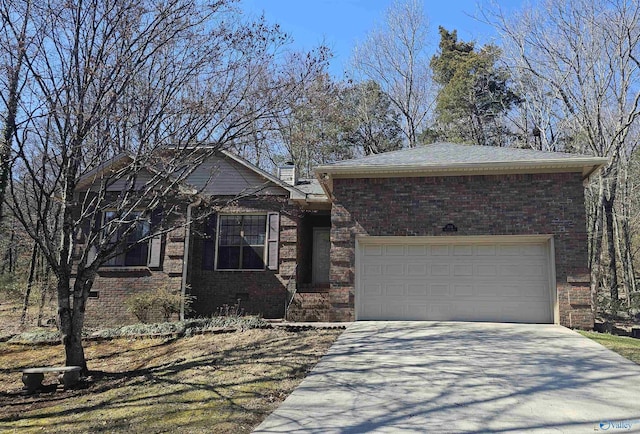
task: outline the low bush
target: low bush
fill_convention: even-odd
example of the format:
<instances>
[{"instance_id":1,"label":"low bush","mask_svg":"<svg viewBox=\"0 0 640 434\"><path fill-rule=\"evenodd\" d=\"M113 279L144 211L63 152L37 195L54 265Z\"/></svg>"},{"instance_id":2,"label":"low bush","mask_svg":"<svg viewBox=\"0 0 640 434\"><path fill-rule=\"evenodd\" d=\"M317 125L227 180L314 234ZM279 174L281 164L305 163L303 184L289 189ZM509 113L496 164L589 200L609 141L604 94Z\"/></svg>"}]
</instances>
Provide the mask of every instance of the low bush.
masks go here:
<instances>
[{"instance_id":1,"label":"low bush","mask_svg":"<svg viewBox=\"0 0 640 434\"><path fill-rule=\"evenodd\" d=\"M165 322L169 321L173 315L180 313L182 298L180 291L172 291L166 287L162 287L152 291L145 291L129 297L125 303L128 309L141 323L150 323L155 313L159 313ZM192 304L196 298L190 295L185 295L184 300L184 304L185 314L190 313Z\"/></svg>"}]
</instances>

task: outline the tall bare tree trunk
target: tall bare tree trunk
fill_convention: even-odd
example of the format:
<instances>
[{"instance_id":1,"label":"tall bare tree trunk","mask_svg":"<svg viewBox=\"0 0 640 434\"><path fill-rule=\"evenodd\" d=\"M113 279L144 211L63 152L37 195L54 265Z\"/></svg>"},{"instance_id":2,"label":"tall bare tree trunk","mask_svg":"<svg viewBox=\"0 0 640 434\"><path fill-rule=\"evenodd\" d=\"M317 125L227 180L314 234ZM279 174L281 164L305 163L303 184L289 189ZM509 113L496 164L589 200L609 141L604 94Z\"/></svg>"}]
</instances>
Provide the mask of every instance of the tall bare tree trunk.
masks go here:
<instances>
[{"instance_id":1,"label":"tall bare tree trunk","mask_svg":"<svg viewBox=\"0 0 640 434\"><path fill-rule=\"evenodd\" d=\"M23 326L26 321L31 292L35 278L36 269L38 252L38 244L34 242L32 249L32 253L31 258L30 267L27 285L24 296L23 304L23 308L20 321Z\"/></svg>"},{"instance_id":2,"label":"tall bare tree trunk","mask_svg":"<svg viewBox=\"0 0 640 434\"><path fill-rule=\"evenodd\" d=\"M629 227L630 215L630 208L628 203L631 198L629 191L629 178L628 165L620 169L619 181L621 188L621 196L618 202L619 213L615 221L616 225L616 238L617 250L619 255L621 268L623 275L623 281L625 289L625 295L627 306L631 306L631 294L636 291L635 276L635 268L633 259L632 244L632 239Z\"/></svg>"},{"instance_id":3,"label":"tall bare tree trunk","mask_svg":"<svg viewBox=\"0 0 640 434\"><path fill-rule=\"evenodd\" d=\"M614 179L609 186L609 188L602 197L602 203L605 220L605 225L608 259L609 290L612 302L616 302L619 298L619 285L617 265L617 260L615 234L614 221L615 217L614 206L616 191L616 183Z\"/></svg>"},{"instance_id":4,"label":"tall bare tree trunk","mask_svg":"<svg viewBox=\"0 0 640 434\"><path fill-rule=\"evenodd\" d=\"M37 326L41 328L43 324L42 322L44 314L44 309L50 288L50 270L47 264L42 255L38 255L39 266L38 268L41 273L41 289L40 300L37 319Z\"/></svg>"},{"instance_id":5,"label":"tall bare tree trunk","mask_svg":"<svg viewBox=\"0 0 640 434\"><path fill-rule=\"evenodd\" d=\"M589 194L586 201L589 239L588 246L589 269L591 274L591 298L594 314L596 313L598 289L602 287L602 273L600 267L602 254L603 236L602 238L603 216L600 198L603 196L604 192L603 180L600 178L597 185L597 188L593 187L589 189Z\"/></svg>"},{"instance_id":6,"label":"tall bare tree trunk","mask_svg":"<svg viewBox=\"0 0 640 434\"><path fill-rule=\"evenodd\" d=\"M16 39L14 48L16 55L14 63L7 68L8 72L8 80L6 106L6 114L2 136L0 140L0 224L4 219L3 206L11 169L11 148L14 136L17 130L16 121L20 96L20 82L22 78L21 70L25 55L26 43L26 37L30 7L31 1L25 3L25 9L22 23L20 30L13 28L13 23L7 20L8 15L3 17L3 27L8 29L10 26Z\"/></svg>"}]
</instances>

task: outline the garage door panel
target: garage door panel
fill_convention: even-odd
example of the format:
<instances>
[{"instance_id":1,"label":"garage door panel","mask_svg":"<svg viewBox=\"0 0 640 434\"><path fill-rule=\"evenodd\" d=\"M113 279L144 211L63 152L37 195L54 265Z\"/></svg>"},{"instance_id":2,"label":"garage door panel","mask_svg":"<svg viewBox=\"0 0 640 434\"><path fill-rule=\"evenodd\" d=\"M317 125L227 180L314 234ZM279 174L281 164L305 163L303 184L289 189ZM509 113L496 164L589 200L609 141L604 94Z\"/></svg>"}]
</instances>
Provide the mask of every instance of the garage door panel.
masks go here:
<instances>
[{"instance_id":1,"label":"garage door panel","mask_svg":"<svg viewBox=\"0 0 640 434\"><path fill-rule=\"evenodd\" d=\"M382 256L383 252L383 246L379 245L365 245L362 249L362 255L366 257L367 256Z\"/></svg>"},{"instance_id":2,"label":"garage door panel","mask_svg":"<svg viewBox=\"0 0 640 434\"><path fill-rule=\"evenodd\" d=\"M490 298L499 297L501 294L501 289L499 284L493 283L487 284L474 284L474 293L477 297L481 298L485 298L490 297Z\"/></svg>"},{"instance_id":3,"label":"garage door panel","mask_svg":"<svg viewBox=\"0 0 640 434\"><path fill-rule=\"evenodd\" d=\"M473 264L469 263L465 263L467 264L455 264L453 270L453 275L457 277L469 276L473 276Z\"/></svg>"},{"instance_id":4,"label":"garage door panel","mask_svg":"<svg viewBox=\"0 0 640 434\"><path fill-rule=\"evenodd\" d=\"M389 265L385 265L383 269L383 275L389 277L400 277L404 276L404 268L402 264L391 264Z\"/></svg>"},{"instance_id":5,"label":"garage door panel","mask_svg":"<svg viewBox=\"0 0 640 434\"><path fill-rule=\"evenodd\" d=\"M427 256L428 252L428 250L427 246L421 245L409 245L407 248L407 255L412 256Z\"/></svg>"},{"instance_id":6,"label":"garage door panel","mask_svg":"<svg viewBox=\"0 0 640 434\"><path fill-rule=\"evenodd\" d=\"M493 243L475 245L468 242L437 245L406 243L392 243L379 249L369 249L366 245L359 249L358 291L356 297L358 319L387 319L496 321L550 323L552 319L550 298L548 260L548 246L544 243L515 244Z\"/></svg>"},{"instance_id":7,"label":"garage door panel","mask_svg":"<svg viewBox=\"0 0 640 434\"><path fill-rule=\"evenodd\" d=\"M506 298L521 297L525 294L523 294L522 286L515 283L500 285L498 289L498 294L502 294Z\"/></svg>"},{"instance_id":8,"label":"garage door panel","mask_svg":"<svg viewBox=\"0 0 640 434\"><path fill-rule=\"evenodd\" d=\"M382 320L396 320L399 314L400 317L405 317L409 314L406 309L406 304L402 303L389 303L382 306Z\"/></svg>"},{"instance_id":9,"label":"garage door panel","mask_svg":"<svg viewBox=\"0 0 640 434\"><path fill-rule=\"evenodd\" d=\"M421 320L426 320L429 316L429 304L422 302L424 303L415 303L407 306L407 314L411 317Z\"/></svg>"},{"instance_id":10,"label":"garage door panel","mask_svg":"<svg viewBox=\"0 0 640 434\"><path fill-rule=\"evenodd\" d=\"M362 286L362 291L363 299L367 299L367 297L374 296L381 296L383 293L382 288L382 284L378 283L366 282L364 282Z\"/></svg>"},{"instance_id":11,"label":"garage door panel","mask_svg":"<svg viewBox=\"0 0 640 434\"><path fill-rule=\"evenodd\" d=\"M407 276L427 276L428 274L428 264L426 263L410 263L408 264L407 265Z\"/></svg>"},{"instance_id":12,"label":"garage door panel","mask_svg":"<svg viewBox=\"0 0 640 434\"><path fill-rule=\"evenodd\" d=\"M524 256L534 256L543 257L543 258L547 256L547 250L546 246L541 244L542 245L531 245L527 247L529 248L522 249L521 254Z\"/></svg>"},{"instance_id":13,"label":"garage door panel","mask_svg":"<svg viewBox=\"0 0 640 434\"><path fill-rule=\"evenodd\" d=\"M382 265L380 264L367 264L362 267L363 271L363 276L367 277L372 276L381 276L382 274Z\"/></svg>"},{"instance_id":14,"label":"garage door panel","mask_svg":"<svg viewBox=\"0 0 640 434\"><path fill-rule=\"evenodd\" d=\"M522 302L506 303L502 306L502 311L503 321L514 322L523 322L542 323L547 322L550 315L550 310L549 305L546 301L532 302L530 301L525 303Z\"/></svg>"},{"instance_id":15,"label":"garage door panel","mask_svg":"<svg viewBox=\"0 0 640 434\"><path fill-rule=\"evenodd\" d=\"M531 277L546 276L545 267L541 264L530 264L528 265L522 265L520 268L520 275L523 277Z\"/></svg>"},{"instance_id":16,"label":"garage door panel","mask_svg":"<svg viewBox=\"0 0 640 434\"><path fill-rule=\"evenodd\" d=\"M445 321L452 317L452 307L450 304L440 303L430 303L428 307L428 318L425 319L440 321Z\"/></svg>"},{"instance_id":17,"label":"garage door panel","mask_svg":"<svg viewBox=\"0 0 640 434\"><path fill-rule=\"evenodd\" d=\"M432 245L434 246L430 246L430 252L431 256L449 256L449 252L450 246L446 245Z\"/></svg>"},{"instance_id":18,"label":"garage door panel","mask_svg":"<svg viewBox=\"0 0 640 434\"><path fill-rule=\"evenodd\" d=\"M494 264L477 264L476 267L475 271L475 275L481 277L497 277L498 275L498 266Z\"/></svg>"},{"instance_id":19,"label":"garage door panel","mask_svg":"<svg viewBox=\"0 0 640 434\"><path fill-rule=\"evenodd\" d=\"M499 245L498 249L499 255L499 256L508 257L520 256L522 254L521 247L522 246L516 245Z\"/></svg>"},{"instance_id":20,"label":"garage door panel","mask_svg":"<svg viewBox=\"0 0 640 434\"><path fill-rule=\"evenodd\" d=\"M428 294L428 287L426 283L408 283L407 286L407 294L410 296L415 296L426 297Z\"/></svg>"},{"instance_id":21,"label":"garage door panel","mask_svg":"<svg viewBox=\"0 0 640 434\"><path fill-rule=\"evenodd\" d=\"M430 275L435 277L442 276L449 276L450 274L450 266L447 264L437 263L431 265Z\"/></svg>"},{"instance_id":22,"label":"garage door panel","mask_svg":"<svg viewBox=\"0 0 640 434\"><path fill-rule=\"evenodd\" d=\"M503 264L498 267L500 277L505 277L509 278L516 277L522 275L522 268L524 268L519 265L513 264Z\"/></svg>"},{"instance_id":23,"label":"garage door panel","mask_svg":"<svg viewBox=\"0 0 640 434\"><path fill-rule=\"evenodd\" d=\"M446 283L435 283L429 285L429 295L433 297L446 297L450 296L450 284Z\"/></svg>"},{"instance_id":24,"label":"garage door panel","mask_svg":"<svg viewBox=\"0 0 640 434\"><path fill-rule=\"evenodd\" d=\"M366 302L362 304L362 312L361 316L365 319L378 319L378 318L382 319L382 304L373 300L370 302Z\"/></svg>"},{"instance_id":25,"label":"garage door panel","mask_svg":"<svg viewBox=\"0 0 640 434\"><path fill-rule=\"evenodd\" d=\"M475 246L475 252L476 256L496 256L496 246L494 245L478 245L480 246Z\"/></svg>"},{"instance_id":26,"label":"garage door panel","mask_svg":"<svg viewBox=\"0 0 640 434\"><path fill-rule=\"evenodd\" d=\"M384 252L386 256L404 256L405 254L405 246L403 245L389 245L384 247Z\"/></svg>"},{"instance_id":27,"label":"garage door panel","mask_svg":"<svg viewBox=\"0 0 640 434\"><path fill-rule=\"evenodd\" d=\"M525 297L532 300L536 299L539 300L548 300L548 298L544 296L544 292L546 292L548 288L547 286L539 283L529 283L525 282L519 285L520 291L520 296Z\"/></svg>"},{"instance_id":28,"label":"garage door panel","mask_svg":"<svg viewBox=\"0 0 640 434\"><path fill-rule=\"evenodd\" d=\"M404 287L405 288L404 284L386 284L384 290L384 295L387 296L403 296L405 293Z\"/></svg>"},{"instance_id":29,"label":"garage door panel","mask_svg":"<svg viewBox=\"0 0 640 434\"><path fill-rule=\"evenodd\" d=\"M454 289L454 296L461 297L459 296L466 297L470 297L474 295L474 288L473 284L455 284L453 285Z\"/></svg>"},{"instance_id":30,"label":"garage door panel","mask_svg":"<svg viewBox=\"0 0 640 434\"><path fill-rule=\"evenodd\" d=\"M472 245L454 245L453 248L453 256L472 256L474 251L474 246Z\"/></svg>"}]
</instances>

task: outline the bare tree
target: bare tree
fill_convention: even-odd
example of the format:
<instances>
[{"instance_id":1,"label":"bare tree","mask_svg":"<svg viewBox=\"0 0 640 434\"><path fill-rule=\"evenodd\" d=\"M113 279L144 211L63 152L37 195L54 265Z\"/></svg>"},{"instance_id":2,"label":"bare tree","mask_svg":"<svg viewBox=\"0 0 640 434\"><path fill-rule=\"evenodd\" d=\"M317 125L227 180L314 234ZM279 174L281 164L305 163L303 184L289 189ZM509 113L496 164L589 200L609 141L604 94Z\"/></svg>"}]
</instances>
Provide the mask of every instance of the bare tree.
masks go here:
<instances>
[{"instance_id":1,"label":"bare tree","mask_svg":"<svg viewBox=\"0 0 640 434\"><path fill-rule=\"evenodd\" d=\"M618 240L630 239L627 213L618 214L616 203L627 203L626 188L620 188L625 182L626 166L637 142L638 120L640 113L640 4L623 0L548 0L537 9L527 9L508 18L497 9L490 18L501 33L511 68L520 81L520 88L528 111L523 119L540 136L543 148L556 149L559 143L566 150L576 150L610 158L610 162L588 188L588 200L590 244L590 263L593 274L592 285L606 282L612 301L617 302L619 294L621 260L626 271L622 277L627 289L633 287L633 262L625 252L615 246ZM598 275L602 258L606 259L606 273Z\"/></svg>"},{"instance_id":2,"label":"bare tree","mask_svg":"<svg viewBox=\"0 0 640 434\"><path fill-rule=\"evenodd\" d=\"M81 340L86 302L99 266L133 248L188 223L181 217L200 192L182 183L209 155L247 137L255 120L275 115L283 106L283 101L307 76L303 74L293 81L281 70L277 55L288 38L263 20L244 22L230 0L203 3L196 0L172 0L160 3L150 0L91 0L72 2L56 0L32 7L34 49L25 55L26 81L21 108L24 121L15 135L9 207L35 242L56 278L59 325L68 365L87 367ZM316 67L316 61L310 58L307 71ZM135 234L136 243L126 243L126 239Z\"/></svg>"},{"instance_id":3,"label":"bare tree","mask_svg":"<svg viewBox=\"0 0 640 434\"><path fill-rule=\"evenodd\" d=\"M424 127L433 109L435 102L435 95L429 63L430 56L428 52L428 22L420 1L416 0L398 0L387 10L384 24L370 32L365 41L355 47L353 54L352 63L358 78L373 80L378 83L400 113L403 121L403 131L409 147L417 146L418 135Z\"/></svg>"},{"instance_id":4,"label":"bare tree","mask_svg":"<svg viewBox=\"0 0 640 434\"><path fill-rule=\"evenodd\" d=\"M13 137L17 130L18 105L20 97L20 93L24 78L22 73L28 42L27 38L30 19L31 7L31 1L15 2L8 0L1 0L0 5L0 19L2 23L0 36L1 64L4 70L0 81L2 88L0 95L4 110L4 115L2 119L2 137L0 137L0 223L2 222L5 196L7 186L10 175L11 145L13 141Z\"/></svg>"}]
</instances>

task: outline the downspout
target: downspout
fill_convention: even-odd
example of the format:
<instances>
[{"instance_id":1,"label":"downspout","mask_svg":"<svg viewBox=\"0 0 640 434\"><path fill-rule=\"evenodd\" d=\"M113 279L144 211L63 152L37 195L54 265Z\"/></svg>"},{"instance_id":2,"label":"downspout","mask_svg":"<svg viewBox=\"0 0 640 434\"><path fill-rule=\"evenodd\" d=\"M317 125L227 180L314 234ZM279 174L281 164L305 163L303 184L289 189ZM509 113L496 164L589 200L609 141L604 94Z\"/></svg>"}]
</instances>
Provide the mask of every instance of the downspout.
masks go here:
<instances>
[{"instance_id":1,"label":"downspout","mask_svg":"<svg viewBox=\"0 0 640 434\"><path fill-rule=\"evenodd\" d=\"M202 199L199 199L194 202L189 204L186 211L186 216L185 239L184 243L183 266L181 284L181 291L180 314L180 321L185 321L185 302L189 259L190 245L190 234L192 207L201 205Z\"/></svg>"}]
</instances>

